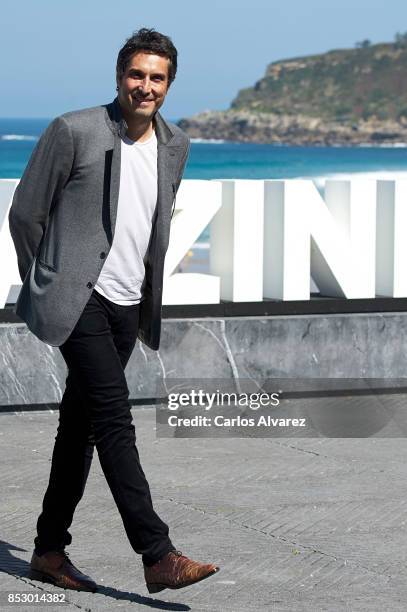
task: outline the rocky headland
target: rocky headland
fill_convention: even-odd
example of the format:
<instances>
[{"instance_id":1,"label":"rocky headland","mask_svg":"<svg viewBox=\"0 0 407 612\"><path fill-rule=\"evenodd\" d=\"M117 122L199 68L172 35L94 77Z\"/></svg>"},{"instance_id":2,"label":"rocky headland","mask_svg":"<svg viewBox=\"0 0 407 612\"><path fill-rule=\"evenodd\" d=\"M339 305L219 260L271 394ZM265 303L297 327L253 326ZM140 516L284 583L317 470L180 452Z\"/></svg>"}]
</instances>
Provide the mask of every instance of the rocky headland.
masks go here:
<instances>
[{"instance_id":1,"label":"rocky headland","mask_svg":"<svg viewBox=\"0 0 407 612\"><path fill-rule=\"evenodd\" d=\"M240 91L227 111L206 111L192 117L182 119L177 123L191 138L218 139L240 142L273 143L296 145L382 145L407 143L407 46L390 43L383 43L364 48L335 50L319 55L290 59L272 63L267 68L265 76L252 87Z\"/></svg>"}]
</instances>

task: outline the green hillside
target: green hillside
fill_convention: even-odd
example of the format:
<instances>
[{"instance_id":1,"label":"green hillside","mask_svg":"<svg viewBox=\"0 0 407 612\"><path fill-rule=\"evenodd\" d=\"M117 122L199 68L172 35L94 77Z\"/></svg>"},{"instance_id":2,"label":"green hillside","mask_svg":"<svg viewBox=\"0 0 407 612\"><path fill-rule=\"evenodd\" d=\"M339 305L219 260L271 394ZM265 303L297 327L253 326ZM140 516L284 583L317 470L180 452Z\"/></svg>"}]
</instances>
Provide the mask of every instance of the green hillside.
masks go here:
<instances>
[{"instance_id":1,"label":"green hillside","mask_svg":"<svg viewBox=\"0 0 407 612\"><path fill-rule=\"evenodd\" d=\"M265 76L252 87L240 91L230 107L235 110L247 110L258 113L272 113L288 115L303 115L328 120L344 120L348 121L367 120L371 117L375 117L381 121L391 119L407 123L407 46L388 43L374 45L363 48L334 50L323 54L296 58L271 63L267 68Z\"/></svg>"},{"instance_id":2,"label":"green hillside","mask_svg":"<svg viewBox=\"0 0 407 612\"><path fill-rule=\"evenodd\" d=\"M231 141L304 145L406 144L407 140L407 34L397 34L395 43L384 43L372 45L366 40L353 49L340 49L321 54L277 61L268 65L265 76L253 86L240 91L227 111L206 111L179 121L179 126L193 138L222 139Z\"/></svg>"}]
</instances>

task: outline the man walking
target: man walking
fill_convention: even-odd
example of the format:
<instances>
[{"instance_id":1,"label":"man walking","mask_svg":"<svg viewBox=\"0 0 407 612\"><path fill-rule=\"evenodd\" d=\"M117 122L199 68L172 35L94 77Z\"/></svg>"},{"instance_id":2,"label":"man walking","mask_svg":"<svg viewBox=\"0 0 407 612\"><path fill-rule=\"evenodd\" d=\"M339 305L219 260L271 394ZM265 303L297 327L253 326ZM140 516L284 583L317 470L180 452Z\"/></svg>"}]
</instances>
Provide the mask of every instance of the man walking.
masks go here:
<instances>
[{"instance_id":1,"label":"man walking","mask_svg":"<svg viewBox=\"0 0 407 612\"><path fill-rule=\"evenodd\" d=\"M168 535L168 527L154 511L148 484L139 460L124 370L138 338L155 351L159 348L164 257L168 246L172 209L190 148L188 138L177 126L167 123L158 112L175 77L177 68L177 52L170 38L153 30L141 29L130 37L119 52L116 69L117 95L113 103L64 114L52 121L38 143L15 193L9 215L10 230L16 249L22 284L15 311L40 340L59 348L68 368L65 391L60 406L59 424L53 452L50 478L38 522L31 568L31 577L67 588L96 591L96 583L74 566L64 549L72 540L69 530L75 509L83 494L95 444L103 471L122 519L131 546L142 558L146 583L150 593L190 585L215 573L219 567L190 560L174 547Z\"/></svg>"}]
</instances>

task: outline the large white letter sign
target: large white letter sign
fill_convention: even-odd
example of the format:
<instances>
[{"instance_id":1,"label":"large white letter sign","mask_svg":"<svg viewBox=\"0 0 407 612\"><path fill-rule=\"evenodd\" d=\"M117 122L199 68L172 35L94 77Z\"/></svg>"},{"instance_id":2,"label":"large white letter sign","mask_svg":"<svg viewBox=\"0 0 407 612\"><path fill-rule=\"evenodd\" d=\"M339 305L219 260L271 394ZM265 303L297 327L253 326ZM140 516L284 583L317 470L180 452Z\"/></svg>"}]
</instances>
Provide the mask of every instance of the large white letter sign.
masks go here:
<instances>
[{"instance_id":1,"label":"large white letter sign","mask_svg":"<svg viewBox=\"0 0 407 612\"><path fill-rule=\"evenodd\" d=\"M169 247L165 258L163 296L163 304L199 304L220 303L220 278L209 274L189 273L180 273L172 274L175 268L210 222L221 206L221 183L217 181L191 180L183 180L181 184L177 195L176 206L171 226Z\"/></svg>"},{"instance_id":2,"label":"large white letter sign","mask_svg":"<svg viewBox=\"0 0 407 612\"><path fill-rule=\"evenodd\" d=\"M264 297L282 300L293 300L310 299L310 235L308 226L306 206L301 202L301 213L298 198L302 192L299 182L291 189L293 181L270 180L265 182L264 203L264 288L263 293Z\"/></svg>"},{"instance_id":3,"label":"large white letter sign","mask_svg":"<svg viewBox=\"0 0 407 612\"><path fill-rule=\"evenodd\" d=\"M377 182L377 240L376 263L376 295L395 297L407 297L407 270L406 266L407 260L407 181L403 179L395 181L389 180L381 180Z\"/></svg>"},{"instance_id":4,"label":"large white letter sign","mask_svg":"<svg viewBox=\"0 0 407 612\"><path fill-rule=\"evenodd\" d=\"M223 180L222 185L222 206L212 221L210 230L211 234L210 267L211 273L221 277L221 298L232 301L262 301L263 293L263 222L264 200L264 182L257 180L237 180L233 181Z\"/></svg>"},{"instance_id":5,"label":"large white letter sign","mask_svg":"<svg viewBox=\"0 0 407 612\"><path fill-rule=\"evenodd\" d=\"M322 198L313 180L183 180L180 186L171 226L169 246L165 261L163 285L163 304L201 304L218 303L222 299L237 302L261 301L268 298L282 300L309 300L311 277L323 296L354 298L372 298L376 296L407 297L407 180L378 180L353 178L349 180L326 180ZM8 225L8 214L17 180L2 179L0 183L0 310L13 296L9 289L21 285L16 256ZM209 274L175 273L177 266L208 225L210 229Z\"/></svg>"},{"instance_id":6,"label":"large white letter sign","mask_svg":"<svg viewBox=\"0 0 407 612\"><path fill-rule=\"evenodd\" d=\"M349 239L349 246L352 259L351 266L354 285L351 297L368 298L374 298L376 293L375 280L376 236L376 180L361 178L357 178L350 180L326 180L324 198L327 206L334 218L336 225L342 229ZM317 280L320 263L316 256L311 255L311 266L313 278ZM321 279L319 286L321 292L330 295L330 288L323 284Z\"/></svg>"},{"instance_id":7,"label":"large white letter sign","mask_svg":"<svg viewBox=\"0 0 407 612\"><path fill-rule=\"evenodd\" d=\"M19 274L14 245L9 230L8 215L14 191L19 181L14 179L4 179L0 181L0 308L3 308L6 303L12 285L21 285L21 280Z\"/></svg>"},{"instance_id":8,"label":"large white letter sign","mask_svg":"<svg viewBox=\"0 0 407 612\"><path fill-rule=\"evenodd\" d=\"M265 181L265 262L264 297L285 300L307 300L310 296L310 272L323 295L351 298L365 298L374 297L375 193L375 181L362 180L352 187L349 181L326 181L326 203L311 180L290 180L286 181Z\"/></svg>"}]
</instances>

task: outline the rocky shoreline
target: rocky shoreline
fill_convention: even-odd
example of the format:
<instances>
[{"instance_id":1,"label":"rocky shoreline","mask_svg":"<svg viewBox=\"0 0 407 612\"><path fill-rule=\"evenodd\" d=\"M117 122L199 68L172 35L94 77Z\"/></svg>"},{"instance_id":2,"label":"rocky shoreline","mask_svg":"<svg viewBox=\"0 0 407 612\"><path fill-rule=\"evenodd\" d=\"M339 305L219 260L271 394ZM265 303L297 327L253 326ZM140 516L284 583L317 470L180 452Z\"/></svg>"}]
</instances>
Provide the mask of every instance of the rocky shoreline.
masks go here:
<instances>
[{"instance_id":1,"label":"rocky shoreline","mask_svg":"<svg viewBox=\"0 0 407 612\"><path fill-rule=\"evenodd\" d=\"M214 139L238 142L283 144L298 146L323 145L321 146L391 145L407 143L407 125L403 122L390 119L385 121L381 121L374 117L350 124L345 121L329 121L303 115L288 115L268 113L256 113L249 111L226 110L228 111L206 111L190 118L181 119L178 124L191 138Z\"/></svg>"}]
</instances>

